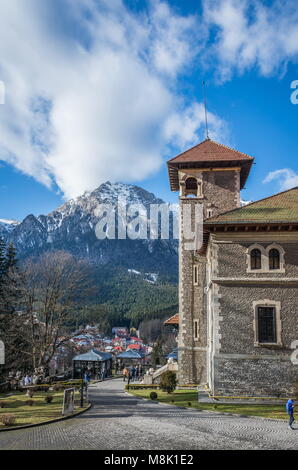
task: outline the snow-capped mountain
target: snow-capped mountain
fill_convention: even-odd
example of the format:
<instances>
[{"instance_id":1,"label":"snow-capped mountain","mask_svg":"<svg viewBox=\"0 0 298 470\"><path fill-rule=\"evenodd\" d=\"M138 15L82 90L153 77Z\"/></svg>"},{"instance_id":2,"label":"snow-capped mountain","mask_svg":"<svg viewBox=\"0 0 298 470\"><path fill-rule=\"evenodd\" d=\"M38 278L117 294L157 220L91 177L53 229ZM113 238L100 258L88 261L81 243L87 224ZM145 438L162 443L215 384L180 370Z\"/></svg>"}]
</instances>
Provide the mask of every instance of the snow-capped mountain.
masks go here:
<instances>
[{"instance_id":1,"label":"snow-capped mountain","mask_svg":"<svg viewBox=\"0 0 298 470\"><path fill-rule=\"evenodd\" d=\"M20 222L13 220L4 219L0 219L0 237L6 239L10 234L17 226Z\"/></svg>"},{"instance_id":2,"label":"snow-capped mountain","mask_svg":"<svg viewBox=\"0 0 298 470\"><path fill-rule=\"evenodd\" d=\"M130 239L98 239L95 229L99 220L98 207L102 204L116 208L115 227L116 233L118 229L117 206L117 200L126 201L127 207L137 204L142 204L146 210L149 218L149 208L151 204L163 204L164 202L153 194L137 186L127 184L106 182L91 192L87 192L80 196L67 202L49 214L37 216L29 215L20 223L13 221L0 221L0 235L7 241L12 241L17 249L19 257L25 257L54 249L69 251L77 256L87 258L93 263L100 265L122 266L126 268L132 268L145 273L176 272L177 266L177 240L154 240L149 238L136 240ZM109 221L107 229L108 234L112 228ZM128 217L128 222L134 217Z\"/></svg>"}]
</instances>

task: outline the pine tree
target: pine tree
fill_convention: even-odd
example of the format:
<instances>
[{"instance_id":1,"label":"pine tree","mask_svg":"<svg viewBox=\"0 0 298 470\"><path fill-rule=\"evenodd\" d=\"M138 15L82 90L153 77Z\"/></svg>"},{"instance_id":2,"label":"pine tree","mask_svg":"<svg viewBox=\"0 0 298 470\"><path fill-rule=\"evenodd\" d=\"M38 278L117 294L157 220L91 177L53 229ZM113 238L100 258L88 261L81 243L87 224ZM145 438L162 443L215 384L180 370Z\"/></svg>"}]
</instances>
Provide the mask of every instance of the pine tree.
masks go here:
<instances>
[{"instance_id":1,"label":"pine tree","mask_svg":"<svg viewBox=\"0 0 298 470\"><path fill-rule=\"evenodd\" d=\"M15 250L14 246L12 242L10 242L6 251L5 268L6 275L8 273L10 269L16 269L17 267L16 248Z\"/></svg>"},{"instance_id":2,"label":"pine tree","mask_svg":"<svg viewBox=\"0 0 298 470\"><path fill-rule=\"evenodd\" d=\"M6 251L6 245L3 239L3 238L0 237L0 286L3 281L3 278L6 271L6 268L7 260L5 255Z\"/></svg>"}]
</instances>

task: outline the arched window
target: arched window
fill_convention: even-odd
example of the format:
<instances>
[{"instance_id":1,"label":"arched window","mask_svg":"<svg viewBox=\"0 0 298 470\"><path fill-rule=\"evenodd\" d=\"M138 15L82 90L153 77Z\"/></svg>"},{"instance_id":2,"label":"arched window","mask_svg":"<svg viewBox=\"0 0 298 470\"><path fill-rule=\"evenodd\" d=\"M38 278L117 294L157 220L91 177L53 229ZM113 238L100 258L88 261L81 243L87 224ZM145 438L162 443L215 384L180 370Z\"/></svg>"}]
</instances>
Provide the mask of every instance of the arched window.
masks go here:
<instances>
[{"instance_id":1,"label":"arched window","mask_svg":"<svg viewBox=\"0 0 298 470\"><path fill-rule=\"evenodd\" d=\"M186 183L185 184L186 190L193 190L197 191L198 184L196 178L192 177L190 177L186 179Z\"/></svg>"},{"instance_id":2,"label":"arched window","mask_svg":"<svg viewBox=\"0 0 298 470\"><path fill-rule=\"evenodd\" d=\"M192 196L190 195L197 197L198 193L198 184L196 178L192 177L190 177L186 179L185 184L185 195L188 196Z\"/></svg>"},{"instance_id":3,"label":"arched window","mask_svg":"<svg viewBox=\"0 0 298 470\"><path fill-rule=\"evenodd\" d=\"M251 268L251 270L254 270L261 269L261 251L258 249L253 249L250 254Z\"/></svg>"},{"instance_id":4,"label":"arched window","mask_svg":"<svg viewBox=\"0 0 298 470\"><path fill-rule=\"evenodd\" d=\"M269 269L272 270L280 269L280 253L278 249L274 248L269 251Z\"/></svg>"}]
</instances>

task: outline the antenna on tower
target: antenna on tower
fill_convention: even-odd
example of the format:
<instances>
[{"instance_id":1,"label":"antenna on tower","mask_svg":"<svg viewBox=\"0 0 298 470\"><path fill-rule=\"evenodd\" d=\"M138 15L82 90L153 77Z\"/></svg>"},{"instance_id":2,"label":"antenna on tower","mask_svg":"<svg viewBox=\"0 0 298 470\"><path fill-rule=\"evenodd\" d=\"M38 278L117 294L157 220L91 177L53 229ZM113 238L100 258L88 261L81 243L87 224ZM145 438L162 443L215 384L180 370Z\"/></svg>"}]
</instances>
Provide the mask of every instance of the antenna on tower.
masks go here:
<instances>
[{"instance_id":1,"label":"antenna on tower","mask_svg":"<svg viewBox=\"0 0 298 470\"><path fill-rule=\"evenodd\" d=\"M205 117L206 133L206 138L209 139L208 124L207 113L207 109L206 94L205 85L205 81L202 82L203 88L204 104Z\"/></svg>"}]
</instances>

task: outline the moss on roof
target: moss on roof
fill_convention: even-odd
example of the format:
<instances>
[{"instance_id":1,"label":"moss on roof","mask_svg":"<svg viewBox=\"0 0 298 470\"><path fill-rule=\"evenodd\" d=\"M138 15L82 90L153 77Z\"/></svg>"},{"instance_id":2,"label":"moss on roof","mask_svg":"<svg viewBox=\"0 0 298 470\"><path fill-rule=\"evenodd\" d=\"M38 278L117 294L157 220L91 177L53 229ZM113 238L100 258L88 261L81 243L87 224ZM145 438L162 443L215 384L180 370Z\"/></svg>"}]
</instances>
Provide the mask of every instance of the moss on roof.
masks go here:
<instances>
[{"instance_id":1,"label":"moss on roof","mask_svg":"<svg viewBox=\"0 0 298 470\"><path fill-rule=\"evenodd\" d=\"M255 222L264 223L298 222L298 187L294 188L266 198L249 204L240 208L235 209L210 218L205 221L208 226L208 224L227 223L241 223L246 222L251 223Z\"/></svg>"}]
</instances>

